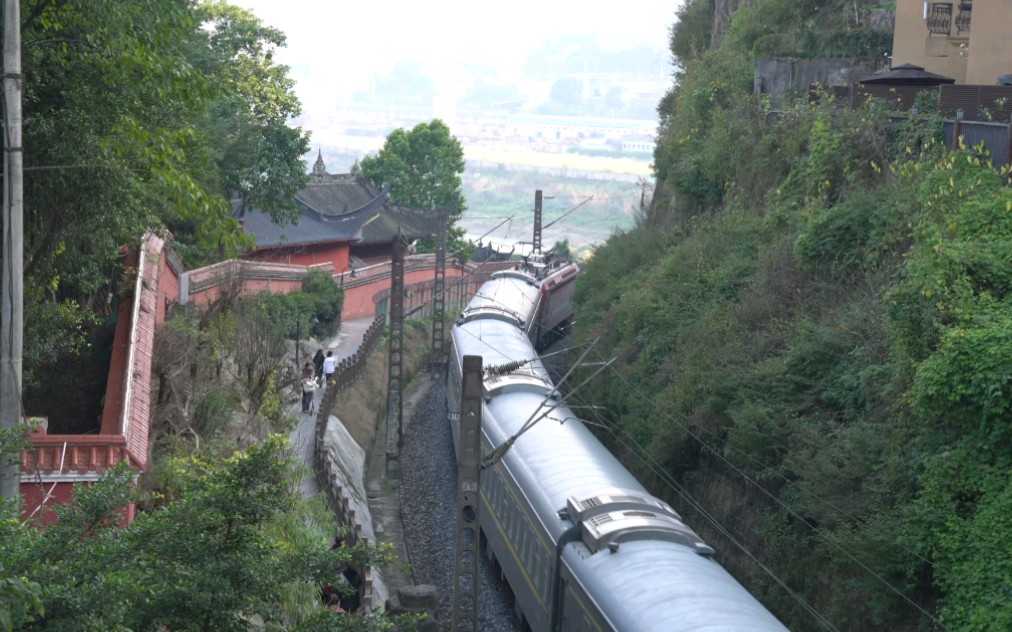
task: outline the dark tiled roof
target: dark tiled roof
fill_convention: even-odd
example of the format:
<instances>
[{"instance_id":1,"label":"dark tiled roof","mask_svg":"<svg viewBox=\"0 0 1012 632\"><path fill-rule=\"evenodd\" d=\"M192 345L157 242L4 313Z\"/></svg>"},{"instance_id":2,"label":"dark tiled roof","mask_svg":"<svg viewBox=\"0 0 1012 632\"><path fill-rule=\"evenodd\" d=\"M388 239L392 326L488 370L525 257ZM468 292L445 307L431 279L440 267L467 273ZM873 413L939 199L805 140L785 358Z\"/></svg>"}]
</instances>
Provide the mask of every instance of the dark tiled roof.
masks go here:
<instances>
[{"instance_id":1,"label":"dark tiled roof","mask_svg":"<svg viewBox=\"0 0 1012 632\"><path fill-rule=\"evenodd\" d=\"M310 209L326 215L338 215L358 209L374 200L378 194L374 187L364 178L350 174L326 175L321 179L312 177L309 185L295 195L297 201Z\"/></svg>"},{"instance_id":2,"label":"dark tiled roof","mask_svg":"<svg viewBox=\"0 0 1012 632\"><path fill-rule=\"evenodd\" d=\"M269 215L257 209L247 210L240 213L236 204L234 210L243 222L243 231L255 237L257 248L265 248L345 241L355 241L361 239L363 225L378 214L387 202L388 189L377 193L365 179L351 175L328 176L314 178L311 184L295 195L302 212L297 224L276 225Z\"/></svg>"},{"instance_id":3,"label":"dark tiled roof","mask_svg":"<svg viewBox=\"0 0 1012 632\"><path fill-rule=\"evenodd\" d=\"M387 204L379 215L365 226L360 244L367 245L380 244L393 242L396 237L399 226L408 241L424 238L435 233L438 227L434 217L428 216L422 212L397 205Z\"/></svg>"},{"instance_id":4,"label":"dark tiled roof","mask_svg":"<svg viewBox=\"0 0 1012 632\"><path fill-rule=\"evenodd\" d=\"M389 203L387 188L379 192L364 178L350 174L331 175L326 173L321 177L313 176L309 185L297 193L295 197L303 212L297 224L276 225L269 215L257 209L244 211L241 215L244 231L255 237L257 248L267 248L291 245L301 245L342 241L356 241L366 245L389 243L396 238L398 225L409 241L426 237L436 231L435 218L429 218L422 212ZM239 213L236 205L234 212Z\"/></svg>"},{"instance_id":5,"label":"dark tiled roof","mask_svg":"<svg viewBox=\"0 0 1012 632\"><path fill-rule=\"evenodd\" d=\"M369 218L371 214L355 213L335 217L322 215L306 209L297 224L277 225L270 216L260 211L247 211L244 216L243 231L255 237L257 248L266 248L291 245L299 245L358 240L362 226Z\"/></svg>"}]
</instances>

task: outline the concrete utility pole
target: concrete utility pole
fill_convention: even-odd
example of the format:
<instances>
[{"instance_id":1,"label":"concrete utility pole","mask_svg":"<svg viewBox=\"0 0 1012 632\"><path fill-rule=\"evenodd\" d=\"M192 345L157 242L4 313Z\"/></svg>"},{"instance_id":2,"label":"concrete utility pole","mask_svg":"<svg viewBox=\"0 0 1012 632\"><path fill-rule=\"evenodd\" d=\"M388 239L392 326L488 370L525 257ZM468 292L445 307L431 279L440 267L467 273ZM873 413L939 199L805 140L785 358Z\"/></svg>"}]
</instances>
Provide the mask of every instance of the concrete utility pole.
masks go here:
<instances>
[{"instance_id":1,"label":"concrete utility pole","mask_svg":"<svg viewBox=\"0 0 1012 632\"><path fill-rule=\"evenodd\" d=\"M479 503L481 451L481 428L483 408L482 356L468 356L463 357L460 418L459 425L460 460L458 464L456 536L454 563L454 586L452 618L452 631L457 632L468 630L478 632L479 542L479 523L478 519Z\"/></svg>"},{"instance_id":2,"label":"concrete utility pole","mask_svg":"<svg viewBox=\"0 0 1012 632\"><path fill-rule=\"evenodd\" d=\"M19 0L4 0L3 67L3 90L5 122L3 202L2 287L0 340L0 429L14 429L20 426L23 413L21 406L23 335L23 199L22 176L23 172L20 25ZM20 493L20 453L0 460L0 496L11 499L17 498Z\"/></svg>"}]
</instances>

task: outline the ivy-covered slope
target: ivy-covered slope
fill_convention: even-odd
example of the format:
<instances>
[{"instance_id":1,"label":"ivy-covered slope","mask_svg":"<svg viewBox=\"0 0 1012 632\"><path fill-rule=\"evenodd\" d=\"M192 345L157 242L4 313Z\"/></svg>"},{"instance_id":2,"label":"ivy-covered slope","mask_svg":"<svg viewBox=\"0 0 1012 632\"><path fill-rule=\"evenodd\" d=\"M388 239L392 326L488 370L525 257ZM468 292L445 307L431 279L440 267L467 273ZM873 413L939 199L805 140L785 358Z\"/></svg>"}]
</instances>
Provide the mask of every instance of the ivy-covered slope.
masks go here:
<instances>
[{"instance_id":1,"label":"ivy-covered slope","mask_svg":"<svg viewBox=\"0 0 1012 632\"><path fill-rule=\"evenodd\" d=\"M758 0L736 13L721 49L707 50L710 0L689 0L672 32L672 51L683 72L661 105L662 127L655 154L658 189L652 209L637 228L612 238L589 262L577 293L577 336L585 341L600 336L600 354L617 358L615 371L598 380L593 403L606 407L606 420L647 450L656 467L643 466L627 442L613 441L633 469L674 504L720 550L723 562L793 630L820 629L820 621L735 545L735 540L839 630L1012 629L1012 304L1012 191L974 148L952 153L941 146L938 120L895 123L874 102L860 112L801 103L771 113L750 94L754 51L766 35L818 30L812 16L838 16L835 3ZM679 483L726 531L722 534L665 481Z\"/></svg>"}]
</instances>

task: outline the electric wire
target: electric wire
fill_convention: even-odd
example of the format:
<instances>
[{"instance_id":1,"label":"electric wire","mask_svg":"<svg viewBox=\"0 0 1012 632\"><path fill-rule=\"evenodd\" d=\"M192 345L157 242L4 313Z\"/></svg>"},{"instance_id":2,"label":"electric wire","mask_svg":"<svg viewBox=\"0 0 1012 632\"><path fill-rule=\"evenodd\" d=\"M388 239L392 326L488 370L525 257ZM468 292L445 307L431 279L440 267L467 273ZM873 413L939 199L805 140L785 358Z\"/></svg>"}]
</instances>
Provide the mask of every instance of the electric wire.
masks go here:
<instances>
[{"instance_id":1,"label":"electric wire","mask_svg":"<svg viewBox=\"0 0 1012 632\"><path fill-rule=\"evenodd\" d=\"M466 280L475 276L488 261L484 261L479 263L475 269L456 278L456 281L451 285L445 286L442 292L435 294L428 300L422 303L404 314L405 319L406 318L420 311L434 302L437 297L444 295L460 286ZM503 220L479 238L479 241L508 221L511 227L512 225L513 216L509 216ZM447 255L455 257L463 252L463 248ZM506 235L508 236L510 227L507 227Z\"/></svg>"},{"instance_id":2,"label":"electric wire","mask_svg":"<svg viewBox=\"0 0 1012 632\"><path fill-rule=\"evenodd\" d=\"M711 514L664 470L633 437L601 417L598 411L599 407L588 406L604 427L617 429L638 449L629 451L642 461L704 518L749 558L752 560L796 601L826 628L836 631L836 627L830 622L798 593L792 589L770 568L764 564L717 519ZM524 424L521 429L483 457L481 464L482 470L501 460L510 451L517 440L529 427L531 421L545 403L544 401ZM612 368L612 372L617 372L610 360L601 368L596 371L567 396L578 401L583 401L577 393L578 388L589 382L606 368ZM509 356L469 330L458 328L458 330L468 334L503 357ZM568 352L570 349L588 346L586 352L581 355L581 361L593 348L593 343L583 343L545 356ZM557 392L563 385L565 380L580 363L579 360L566 374L552 392ZM537 420L548 416L559 405L555 405L541 415Z\"/></svg>"},{"instance_id":3,"label":"electric wire","mask_svg":"<svg viewBox=\"0 0 1012 632\"><path fill-rule=\"evenodd\" d=\"M619 439L630 452L674 490L701 516L779 585L783 590L826 628L835 631L839 630L830 621L801 595L795 591L769 567L748 550L747 546L742 542L714 516L709 512L681 485L656 462L627 432L613 424L609 424L610 429L619 431ZM636 448L631 448L629 442Z\"/></svg>"},{"instance_id":4,"label":"electric wire","mask_svg":"<svg viewBox=\"0 0 1012 632\"><path fill-rule=\"evenodd\" d=\"M742 470L701 438L686 425L669 416L662 417L680 428L706 450L715 456L775 503L837 549L853 562L906 602L912 606L942 629L946 628L938 619L907 596L878 573L869 567L839 543L823 531L812 525L775 495L767 490L757 481ZM653 398L634 385L614 367L611 374L619 378L623 384L648 403L651 408L663 414L663 409Z\"/></svg>"},{"instance_id":5,"label":"electric wire","mask_svg":"<svg viewBox=\"0 0 1012 632\"><path fill-rule=\"evenodd\" d=\"M795 488L830 507L838 514L864 526L872 527L867 521L837 506L829 500L812 491L803 485L790 479L778 472L774 468L727 441L709 429L700 428L701 431L720 444L725 453L731 451L738 454L755 465L770 472L777 478L789 486ZM931 560L905 546L900 542L893 541L892 543L910 555L915 557L933 568L934 564ZM704 446L710 451L717 454L711 447Z\"/></svg>"},{"instance_id":6,"label":"electric wire","mask_svg":"<svg viewBox=\"0 0 1012 632\"><path fill-rule=\"evenodd\" d=\"M929 618L937 625L944 629L944 625L934 616L922 608L879 574L865 564L839 543L806 521L785 503L769 491L707 443L688 427L669 417L664 417L684 431L698 443L786 511L810 529L839 550L849 559L875 578L889 589ZM654 409L660 411L661 407L654 399L637 388L614 367L612 367L612 374L616 376ZM701 504L699 511L710 521L715 520L701 509ZM663 468L655 462L655 473L663 472ZM719 529L723 534L729 531L721 525ZM810 608L810 604L802 603L806 610ZM742 548L746 555L752 557L751 553ZM600 420L607 422L595 411ZM670 477L662 474L662 480ZM774 577L775 581L782 583L779 578ZM494 349L494 347L482 341L486 345ZM645 449L636 444L645 453ZM675 492L681 494L677 488ZM508 446L503 453L509 450ZM599 356L603 362L603 357Z\"/></svg>"}]
</instances>

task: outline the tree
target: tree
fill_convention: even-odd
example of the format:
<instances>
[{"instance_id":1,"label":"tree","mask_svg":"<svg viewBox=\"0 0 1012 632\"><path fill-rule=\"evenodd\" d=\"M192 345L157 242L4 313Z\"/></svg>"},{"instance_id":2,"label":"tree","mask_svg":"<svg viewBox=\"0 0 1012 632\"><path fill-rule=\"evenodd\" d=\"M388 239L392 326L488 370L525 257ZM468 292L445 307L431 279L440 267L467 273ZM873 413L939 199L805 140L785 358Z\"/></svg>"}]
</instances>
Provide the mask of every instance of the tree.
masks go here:
<instances>
[{"instance_id":1,"label":"tree","mask_svg":"<svg viewBox=\"0 0 1012 632\"><path fill-rule=\"evenodd\" d=\"M566 261L572 261L572 253L570 244L568 238L555 242L550 251L552 253Z\"/></svg>"},{"instance_id":2,"label":"tree","mask_svg":"<svg viewBox=\"0 0 1012 632\"><path fill-rule=\"evenodd\" d=\"M114 295L122 272L118 248L148 232L169 228L190 265L248 243L230 212L232 199L256 205L282 221L295 215L292 193L303 186L306 171L301 157L309 145L305 132L287 125L300 108L285 67L273 63L273 49L284 44L283 34L262 24L247 11L219 3L196 3L189 0L65 0L33 2L23 13L25 188L25 312L44 316L26 320L26 339L47 342L25 345L25 380L29 387L38 368L59 354L77 355L84 347L87 313L106 309L106 298Z\"/></svg>"},{"instance_id":3,"label":"tree","mask_svg":"<svg viewBox=\"0 0 1012 632\"><path fill-rule=\"evenodd\" d=\"M76 488L74 501L59 508L59 523L45 530L19 526L9 507L1 522L0 566L6 579L0 581L0 630L151 630L247 630L257 620L270 629L366 629L364 619L328 613L318 601L320 586L338 576L342 561L359 565L380 561L379 552L358 546L331 552L328 540L308 530L304 519L289 519L300 511L292 461L286 456L286 438L276 436L219 464L193 457L169 459L161 465L162 493L150 511L141 512L131 524L122 528L120 508L135 496L132 472L123 464L93 486ZM294 594L308 600L309 607L296 614L290 606Z\"/></svg>"},{"instance_id":4,"label":"tree","mask_svg":"<svg viewBox=\"0 0 1012 632\"><path fill-rule=\"evenodd\" d=\"M307 177L302 157L308 149L308 136L300 128L288 126L288 121L301 113L301 106L294 92L294 80L288 76L288 67L273 63L273 49L285 45L285 35L278 30L264 25L250 11L225 4L209 4L198 6L204 27L195 31L191 49L195 67L210 77L217 88L198 124L215 150L214 162L220 179L212 186L226 198L266 211L278 221L294 220L297 215L294 194L306 185Z\"/></svg>"},{"instance_id":5,"label":"tree","mask_svg":"<svg viewBox=\"0 0 1012 632\"><path fill-rule=\"evenodd\" d=\"M454 226L466 207L461 178L465 168L463 150L460 143L442 120L434 119L430 122L417 124L410 132L399 128L390 133L377 155L364 158L353 169L378 187L389 184L391 200L402 205L426 211L433 211L452 206L450 221L450 242L458 241L464 232Z\"/></svg>"},{"instance_id":6,"label":"tree","mask_svg":"<svg viewBox=\"0 0 1012 632\"><path fill-rule=\"evenodd\" d=\"M548 101L538 106L538 112L546 114L568 114L574 111L583 111L582 81L578 78L569 76L556 80L552 85Z\"/></svg>"}]
</instances>

